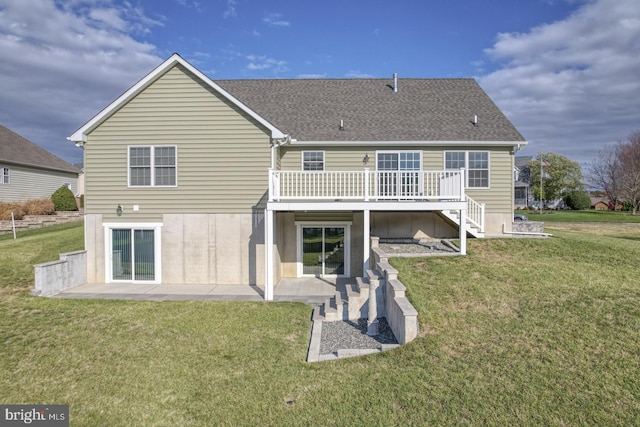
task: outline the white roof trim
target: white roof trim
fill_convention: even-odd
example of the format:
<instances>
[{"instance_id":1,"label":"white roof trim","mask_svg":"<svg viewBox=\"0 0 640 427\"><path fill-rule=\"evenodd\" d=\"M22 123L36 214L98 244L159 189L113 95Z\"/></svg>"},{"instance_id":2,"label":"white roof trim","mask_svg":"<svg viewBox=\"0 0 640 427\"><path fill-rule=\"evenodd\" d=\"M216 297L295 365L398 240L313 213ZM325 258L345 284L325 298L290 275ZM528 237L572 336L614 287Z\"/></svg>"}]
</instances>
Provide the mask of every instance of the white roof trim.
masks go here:
<instances>
[{"instance_id":1,"label":"white roof trim","mask_svg":"<svg viewBox=\"0 0 640 427\"><path fill-rule=\"evenodd\" d=\"M238 107L261 124L271 131L271 138L284 138L285 134L222 88L176 53L174 54L157 67L86 123L66 139L75 142L86 142L88 134L105 120L115 111L135 97L152 82L162 75L175 65L180 64Z\"/></svg>"},{"instance_id":2,"label":"white roof trim","mask_svg":"<svg viewBox=\"0 0 640 427\"><path fill-rule=\"evenodd\" d=\"M525 141L445 141L447 140L439 141L365 141L308 141L292 140L290 145L307 146L347 146L352 145L356 146L363 145L367 146L408 145L433 146L512 146L523 146L528 143Z\"/></svg>"}]
</instances>

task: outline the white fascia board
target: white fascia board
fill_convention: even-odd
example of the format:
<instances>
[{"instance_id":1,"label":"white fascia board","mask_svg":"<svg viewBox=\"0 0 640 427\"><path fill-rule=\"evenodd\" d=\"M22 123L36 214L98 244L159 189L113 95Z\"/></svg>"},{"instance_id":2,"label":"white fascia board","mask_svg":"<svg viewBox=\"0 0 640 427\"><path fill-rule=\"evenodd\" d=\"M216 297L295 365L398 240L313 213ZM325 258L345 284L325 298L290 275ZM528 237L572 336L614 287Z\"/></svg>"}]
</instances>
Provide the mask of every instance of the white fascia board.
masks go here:
<instances>
[{"instance_id":1,"label":"white fascia board","mask_svg":"<svg viewBox=\"0 0 640 427\"><path fill-rule=\"evenodd\" d=\"M114 112L127 103L136 96L151 83L161 76L176 64L180 64L199 78L217 92L226 98L261 124L271 131L271 138L284 138L285 134L222 88L176 53L174 54L153 70L96 115L75 132L67 138L71 142L86 142L87 138L87 134L109 117Z\"/></svg>"},{"instance_id":2,"label":"white fascia board","mask_svg":"<svg viewBox=\"0 0 640 427\"><path fill-rule=\"evenodd\" d=\"M528 143L525 141L390 141L307 141L293 140L289 145L296 146L386 146L390 145L443 146L515 146L520 148Z\"/></svg>"},{"instance_id":3,"label":"white fascia board","mask_svg":"<svg viewBox=\"0 0 640 427\"><path fill-rule=\"evenodd\" d=\"M467 205L467 201L416 202L409 201L405 202L267 202L267 209L275 211L306 211L310 212L319 211L362 211L367 210L372 212L379 211L433 211L466 209Z\"/></svg>"}]
</instances>

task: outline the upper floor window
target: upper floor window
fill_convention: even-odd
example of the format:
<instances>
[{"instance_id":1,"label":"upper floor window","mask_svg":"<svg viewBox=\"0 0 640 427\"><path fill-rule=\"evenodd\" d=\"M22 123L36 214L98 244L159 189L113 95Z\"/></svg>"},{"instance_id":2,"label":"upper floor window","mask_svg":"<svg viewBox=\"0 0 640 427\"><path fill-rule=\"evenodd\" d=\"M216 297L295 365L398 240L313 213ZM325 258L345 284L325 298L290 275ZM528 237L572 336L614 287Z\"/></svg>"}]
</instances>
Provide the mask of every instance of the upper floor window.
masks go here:
<instances>
[{"instance_id":1,"label":"upper floor window","mask_svg":"<svg viewBox=\"0 0 640 427\"><path fill-rule=\"evenodd\" d=\"M466 187L471 188L489 188L489 151L445 151L445 170L465 168L466 174Z\"/></svg>"},{"instance_id":2,"label":"upper floor window","mask_svg":"<svg viewBox=\"0 0 640 427\"><path fill-rule=\"evenodd\" d=\"M5 167L1 167L3 168L0 168L0 184L9 184L10 182L9 178L10 178L9 172L9 168Z\"/></svg>"},{"instance_id":3,"label":"upper floor window","mask_svg":"<svg viewBox=\"0 0 640 427\"><path fill-rule=\"evenodd\" d=\"M129 149L129 186L176 186L176 179L177 151L176 146L131 146Z\"/></svg>"},{"instance_id":4,"label":"upper floor window","mask_svg":"<svg viewBox=\"0 0 640 427\"><path fill-rule=\"evenodd\" d=\"M303 151L302 154L303 171L324 171L324 151Z\"/></svg>"}]
</instances>

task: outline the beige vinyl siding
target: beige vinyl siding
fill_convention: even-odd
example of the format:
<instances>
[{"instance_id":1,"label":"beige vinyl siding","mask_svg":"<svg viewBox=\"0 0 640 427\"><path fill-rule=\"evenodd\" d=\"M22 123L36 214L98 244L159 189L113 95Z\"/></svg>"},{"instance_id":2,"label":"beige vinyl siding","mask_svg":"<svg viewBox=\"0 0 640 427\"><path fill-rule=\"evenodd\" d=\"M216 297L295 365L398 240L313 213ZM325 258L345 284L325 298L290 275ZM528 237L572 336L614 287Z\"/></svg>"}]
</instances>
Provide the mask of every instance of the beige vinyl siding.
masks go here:
<instances>
[{"instance_id":1,"label":"beige vinyl siding","mask_svg":"<svg viewBox=\"0 0 640 427\"><path fill-rule=\"evenodd\" d=\"M78 175L73 173L60 171L47 170L19 165L5 163L1 163L0 167L5 167L9 168L9 184L0 184L0 201L4 202L11 201L25 201L34 199L49 198L55 191L66 183L70 184L70 188L74 195L77 193L77 187Z\"/></svg>"},{"instance_id":2,"label":"beige vinyl siding","mask_svg":"<svg viewBox=\"0 0 640 427\"><path fill-rule=\"evenodd\" d=\"M366 167L373 170L375 167L374 152L365 148L353 147L333 147L329 146L325 147L282 147L281 152L281 170L302 170L302 151L324 151L324 170L329 171L353 171L362 170ZM371 158L366 166L362 160L367 152Z\"/></svg>"},{"instance_id":3,"label":"beige vinyl siding","mask_svg":"<svg viewBox=\"0 0 640 427\"><path fill-rule=\"evenodd\" d=\"M486 204L486 214L499 213L510 213L513 209L513 156L510 152L512 147L461 147L454 150L481 151L489 151L489 160L490 164L489 173L489 188L485 189L481 188L471 188L467 189L467 195L477 202ZM444 168L444 151L441 160L440 168Z\"/></svg>"},{"instance_id":4,"label":"beige vinyl siding","mask_svg":"<svg viewBox=\"0 0 640 427\"><path fill-rule=\"evenodd\" d=\"M255 206L264 204L270 160L270 139L266 130L244 113L180 66L176 66L160 77L90 133L85 148L86 195L85 204L87 213L105 213L105 220L160 220L162 213L249 213ZM128 146L175 145L177 149L177 187L128 187ZM115 208L119 203L126 209L121 218L115 218ZM133 205L139 205L139 212L133 212Z\"/></svg>"}]
</instances>

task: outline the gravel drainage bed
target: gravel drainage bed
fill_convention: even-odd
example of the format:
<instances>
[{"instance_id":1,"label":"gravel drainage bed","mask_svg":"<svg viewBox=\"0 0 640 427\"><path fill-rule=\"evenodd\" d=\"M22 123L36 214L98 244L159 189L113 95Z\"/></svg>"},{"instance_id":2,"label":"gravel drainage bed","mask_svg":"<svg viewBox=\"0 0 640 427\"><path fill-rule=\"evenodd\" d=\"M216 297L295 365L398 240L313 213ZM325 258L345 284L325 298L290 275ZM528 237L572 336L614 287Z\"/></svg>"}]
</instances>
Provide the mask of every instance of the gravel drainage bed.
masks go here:
<instances>
[{"instance_id":1,"label":"gravel drainage bed","mask_svg":"<svg viewBox=\"0 0 640 427\"><path fill-rule=\"evenodd\" d=\"M380 239L379 248L388 255L393 256L412 256L437 255L454 254L458 252L450 242L439 239L418 240L414 239Z\"/></svg>"},{"instance_id":2,"label":"gravel drainage bed","mask_svg":"<svg viewBox=\"0 0 640 427\"><path fill-rule=\"evenodd\" d=\"M367 336L367 319L361 319L350 321L322 321L322 327L320 349L320 355L327 354L334 354L343 349L381 349L383 344L396 344L398 343L394 335L385 318L379 318L379 336Z\"/></svg>"}]
</instances>

